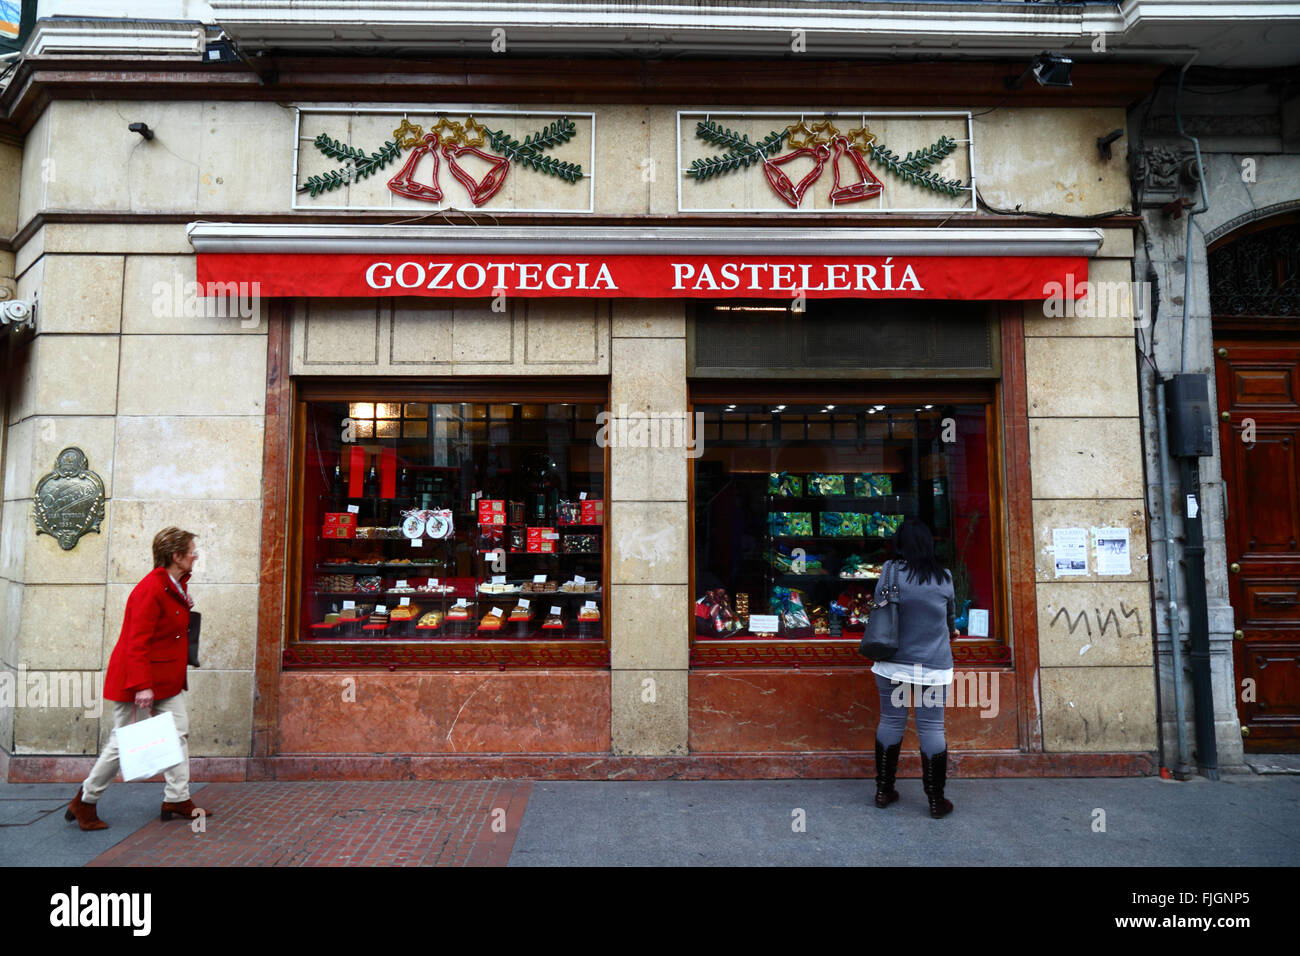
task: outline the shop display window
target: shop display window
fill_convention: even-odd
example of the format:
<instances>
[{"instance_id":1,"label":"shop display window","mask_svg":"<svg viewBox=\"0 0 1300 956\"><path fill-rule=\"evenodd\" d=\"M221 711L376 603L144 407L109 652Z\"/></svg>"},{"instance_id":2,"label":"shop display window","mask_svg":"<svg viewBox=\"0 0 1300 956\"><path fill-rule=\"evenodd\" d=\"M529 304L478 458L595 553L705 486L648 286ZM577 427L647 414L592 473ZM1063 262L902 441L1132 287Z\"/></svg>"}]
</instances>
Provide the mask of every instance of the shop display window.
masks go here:
<instances>
[{"instance_id":1,"label":"shop display window","mask_svg":"<svg viewBox=\"0 0 1300 956\"><path fill-rule=\"evenodd\" d=\"M595 440L603 399L563 402L538 398L451 401L456 395L427 395L414 390L395 396L360 395L300 402L300 570L296 625L291 640L301 660L320 658L310 648L458 646L447 662L475 663L475 650L505 645L595 643L605 648L605 452ZM430 655L410 652L404 657L359 655L356 660L430 662ZM508 660L488 652L483 662Z\"/></svg>"},{"instance_id":2,"label":"shop display window","mask_svg":"<svg viewBox=\"0 0 1300 956\"><path fill-rule=\"evenodd\" d=\"M999 572L994 559L999 523L994 489L992 403L977 392L961 397L890 396L883 387L876 395L754 398L723 402L710 399L728 390L724 385L693 405L703 429L702 453L694 464L694 532L695 662L734 662L737 641L764 658L754 646L776 642L821 647L812 659L861 663L855 656L882 563L892 556L892 536L904 517L918 517L933 530L938 558L953 572L961 641L989 646L1004 642Z\"/></svg>"}]
</instances>

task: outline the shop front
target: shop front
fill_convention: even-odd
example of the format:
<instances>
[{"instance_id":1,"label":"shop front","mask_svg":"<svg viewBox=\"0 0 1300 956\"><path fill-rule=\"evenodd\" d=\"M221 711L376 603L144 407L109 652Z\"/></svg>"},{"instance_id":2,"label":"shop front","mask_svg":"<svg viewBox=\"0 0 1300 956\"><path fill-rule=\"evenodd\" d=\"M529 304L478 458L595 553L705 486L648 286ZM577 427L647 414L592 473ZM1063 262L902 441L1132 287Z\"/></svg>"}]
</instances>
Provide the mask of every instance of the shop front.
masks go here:
<instances>
[{"instance_id":1,"label":"shop front","mask_svg":"<svg viewBox=\"0 0 1300 956\"><path fill-rule=\"evenodd\" d=\"M1147 772L1150 754L1102 751L1061 761L1042 747L1038 624L1057 625L1039 604L1034 531L1049 503L1034 500L1026 375L1025 302L1040 311L1045 289L1081 288L1106 236L1100 229L842 230L828 237L780 228L742 238L725 229L477 229L469 252L458 231L435 227L252 226L193 224L198 282L257 286L273 300L266 464L263 552L287 535L283 568L263 567L267 593L283 585L283 606L264 598L258 648L261 677L255 717L276 774L343 766L363 775L516 773L567 776L772 776L866 774L877 715L870 665L857 652L873 588L899 521L914 516L929 524L958 591L957 679L949 695L951 744L964 773Z\"/></svg>"}]
</instances>

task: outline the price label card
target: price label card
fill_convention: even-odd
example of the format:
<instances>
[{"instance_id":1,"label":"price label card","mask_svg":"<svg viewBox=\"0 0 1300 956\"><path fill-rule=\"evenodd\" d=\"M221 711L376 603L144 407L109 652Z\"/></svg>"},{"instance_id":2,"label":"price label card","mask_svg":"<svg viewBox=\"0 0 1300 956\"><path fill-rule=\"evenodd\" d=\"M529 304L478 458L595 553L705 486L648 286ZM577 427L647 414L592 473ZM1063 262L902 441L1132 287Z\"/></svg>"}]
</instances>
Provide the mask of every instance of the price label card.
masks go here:
<instances>
[{"instance_id":1,"label":"price label card","mask_svg":"<svg viewBox=\"0 0 1300 956\"><path fill-rule=\"evenodd\" d=\"M455 607L464 607L468 606L468 599L464 598L459 598L456 603Z\"/></svg>"},{"instance_id":2,"label":"price label card","mask_svg":"<svg viewBox=\"0 0 1300 956\"><path fill-rule=\"evenodd\" d=\"M533 583L545 583L547 580L547 574L536 574L533 578Z\"/></svg>"},{"instance_id":3,"label":"price label card","mask_svg":"<svg viewBox=\"0 0 1300 956\"><path fill-rule=\"evenodd\" d=\"M420 548L423 544L423 540L419 538L410 539L410 543L413 548Z\"/></svg>"},{"instance_id":4,"label":"price label card","mask_svg":"<svg viewBox=\"0 0 1300 956\"><path fill-rule=\"evenodd\" d=\"M975 609L973 608L968 611L968 635L972 637L987 637L989 626L989 613L987 609Z\"/></svg>"},{"instance_id":5,"label":"price label card","mask_svg":"<svg viewBox=\"0 0 1300 956\"><path fill-rule=\"evenodd\" d=\"M403 579L398 579L396 582L395 587L399 588L403 588L408 586L407 580Z\"/></svg>"},{"instance_id":6,"label":"price label card","mask_svg":"<svg viewBox=\"0 0 1300 956\"><path fill-rule=\"evenodd\" d=\"M561 613L561 609L557 606L552 606L550 609L550 614L552 615L559 616Z\"/></svg>"},{"instance_id":7,"label":"price label card","mask_svg":"<svg viewBox=\"0 0 1300 956\"><path fill-rule=\"evenodd\" d=\"M387 613L388 609L386 605L381 604L376 606L376 613L382 614Z\"/></svg>"},{"instance_id":8,"label":"price label card","mask_svg":"<svg viewBox=\"0 0 1300 956\"><path fill-rule=\"evenodd\" d=\"M359 506L350 503L347 507L347 512L351 514L359 514Z\"/></svg>"},{"instance_id":9,"label":"price label card","mask_svg":"<svg viewBox=\"0 0 1300 956\"><path fill-rule=\"evenodd\" d=\"M350 609L354 609L356 605L354 601L350 600L343 600L342 606L344 610Z\"/></svg>"},{"instance_id":10,"label":"price label card","mask_svg":"<svg viewBox=\"0 0 1300 956\"><path fill-rule=\"evenodd\" d=\"M505 575L493 575L491 583L496 584L505 584L506 580Z\"/></svg>"},{"instance_id":11,"label":"price label card","mask_svg":"<svg viewBox=\"0 0 1300 956\"><path fill-rule=\"evenodd\" d=\"M479 499L482 497L483 493L482 491L474 491L471 498L472 505L476 505Z\"/></svg>"},{"instance_id":12,"label":"price label card","mask_svg":"<svg viewBox=\"0 0 1300 956\"><path fill-rule=\"evenodd\" d=\"M586 583L586 578L580 575L574 575L574 582L577 584L582 584Z\"/></svg>"},{"instance_id":13,"label":"price label card","mask_svg":"<svg viewBox=\"0 0 1300 956\"><path fill-rule=\"evenodd\" d=\"M530 607L530 600L526 598L521 598L518 602L518 607L526 609Z\"/></svg>"},{"instance_id":14,"label":"price label card","mask_svg":"<svg viewBox=\"0 0 1300 956\"><path fill-rule=\"evenodd\" d=\"M497 607L492 607L490 613L491 615L500 617L504 613L501 608Z\"/></svg>"},{"instance_id":15,"label":"price label card","mask_svg":"<svg viewBox=\"0 0 1300 956\"><path fill-rule=\"evenodd\" d=\"M430 578L428 581L428 586L435 587L439 586L439 578Z\"/></svg>"},{"instance_id":16,"label":"price label card","mask_svg":"<svg viewBox=\"0 0 1300 956\"><path fill-rule=\"evenodd\" d=\"M408 606L410 603L410 597L401 597L400 600L400 606Z\"/></svg>"},{"instance_id":17,"label":"price label card","mask_svg":"<svg viewBox=\"0 0 1300 956\"><path fill-rule=\"evenodd\" d=\"M755 615L751 614L749 617L749 629L751 633L777 633L779 629L779 620L777 615Z\"/></svg>"},{"instance_id":18,"label":"price label card","mask_svg":"<svg viewBox=\"0 0 1300 956\"><path fill-rule=\"evenodd\" d=\"M586 500L587 498L587 493L582 491L579 495L579 499L582 500Z\"/></svg>"},{"instance_id":19,"label":"price label card","mask_svg":"<svg viewBox=\"0 0 1300 956\"><path fill-rule=\"evenodd\" d=\"M595 601L589 600L583 605L587 608L595 609L597 606Z\"/></svg>"}]
</instances>

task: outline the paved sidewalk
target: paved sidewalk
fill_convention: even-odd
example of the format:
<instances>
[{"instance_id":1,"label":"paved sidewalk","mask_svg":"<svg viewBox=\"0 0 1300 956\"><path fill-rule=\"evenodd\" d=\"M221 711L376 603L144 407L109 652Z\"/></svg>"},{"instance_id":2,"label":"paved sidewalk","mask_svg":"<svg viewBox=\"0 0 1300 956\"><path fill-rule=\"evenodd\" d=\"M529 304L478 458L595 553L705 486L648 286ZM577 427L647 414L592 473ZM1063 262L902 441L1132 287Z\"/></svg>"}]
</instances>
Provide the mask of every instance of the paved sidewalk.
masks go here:
<instances>
[{"instance_id":1,"label":"paved sidewalk","mask_svg":"<svg viewBox=\"0 0 1300 956\"><path fill-rule=\"evenodd\" d=\"M1235 774L1215 783L1199 778L1183 783L1150 778L950 780L947 794L957 806L954 815L936 822L927 816L919 779L899 780L902 799L884 812L868 804L874 785L866 780L552 782L548 781L276 782L209 784L195 790L196 801L215 812L201 829L179 820L158 821L159 783L114 785L99 807L112 828L83 834L61 817L70 793L67 785L0 785L0 865L239 866L394 865L905 865L1300 866L1300 775Z\"/></svg>"}]
</instances>

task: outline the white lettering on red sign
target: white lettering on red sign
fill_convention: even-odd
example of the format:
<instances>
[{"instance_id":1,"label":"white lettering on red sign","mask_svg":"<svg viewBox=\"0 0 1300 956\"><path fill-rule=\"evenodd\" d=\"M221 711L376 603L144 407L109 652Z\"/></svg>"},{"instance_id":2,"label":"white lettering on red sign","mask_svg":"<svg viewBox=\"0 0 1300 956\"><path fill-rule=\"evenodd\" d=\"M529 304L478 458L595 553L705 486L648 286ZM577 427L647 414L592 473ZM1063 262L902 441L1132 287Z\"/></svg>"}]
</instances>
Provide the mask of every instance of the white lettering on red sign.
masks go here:
<instances>
[{"instance_id":1,"label":"white lettering on red sign","mask_svg":"<svg viewBox=\"0 0 1300 956\"><path fill-rule=\"evenodd\" d=\"M490 269L496 273L492 289L504 291L578 290L583 291L605 290L617 291L619 287L614 281L608 265L604 262L552 263L544 269L541 263L513 262L463 263L453 272L454 264L446 262L420 262L409 260L396 264L384 261L372 263L365 271L365 282L372 289L404 288L456 292L472 292L482 289L487 283ZM588 274L595 265L595 276Z\"/></svg>"},{"instance_id":2,"label":"white lettering on red sign","mask_svg":"<svg viewBox=\"0 0 1300 956\"><path fill-rule=\"evenodd\" d=\"M864 263L856 263L851 277L848 264L811 264L724 262L715 269L706 263L672 262L674 273L673 290L706 291L735 291L742 287L742 270L748 272L747 290L786 293L842 291L925 291L910 263L895 264L889 256L881 266ZM878 279L878 272L883 272L883 278ZM902 274L895 274L900 265Z\"/></svg>"}]
</instances>

